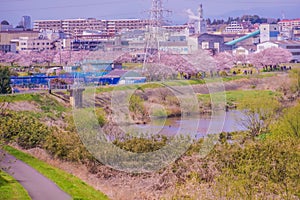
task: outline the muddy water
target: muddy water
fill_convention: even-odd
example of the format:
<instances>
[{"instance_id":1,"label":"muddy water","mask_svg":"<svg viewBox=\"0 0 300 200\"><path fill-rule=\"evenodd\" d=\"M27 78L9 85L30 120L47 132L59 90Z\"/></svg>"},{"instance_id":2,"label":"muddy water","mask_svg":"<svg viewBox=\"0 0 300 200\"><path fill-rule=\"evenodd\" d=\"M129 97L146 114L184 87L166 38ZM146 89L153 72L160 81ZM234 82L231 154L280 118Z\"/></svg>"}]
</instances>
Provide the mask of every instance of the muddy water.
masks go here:
<instances>
[{"instance_id":1,"label":"muddy water","mask_svg":"<svg viewBox=\"0 0 300 200\"><path fill-rule=\"evenodd\" d=\"M188 134L193 137L199 138L204 137L208 134L216 134L222 132L230 132L246 130L246 128L241 125L241 120L243 119L243 115L240 111L232 110L227 112L223 111L217 112L213 114L207 115L197 115L187 116L175 118L153 118L149 124L145 125L130 125L121 127L126 133L133 132L139 134L145 134L150 135L157 134L161 134L169 136L173 136L177 134L186 135Z\"/></svg>"}]
</instances>

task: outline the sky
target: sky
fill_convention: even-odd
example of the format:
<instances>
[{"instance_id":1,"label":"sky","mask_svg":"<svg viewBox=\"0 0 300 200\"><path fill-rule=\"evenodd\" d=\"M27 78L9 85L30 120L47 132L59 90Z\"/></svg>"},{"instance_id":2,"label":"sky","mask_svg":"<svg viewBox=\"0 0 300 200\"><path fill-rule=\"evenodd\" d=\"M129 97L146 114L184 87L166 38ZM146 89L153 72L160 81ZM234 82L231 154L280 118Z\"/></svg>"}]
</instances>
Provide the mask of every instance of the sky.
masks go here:
<instances>
[{"instance_id":1,"label":"sky","mask_svg":"<svg viewBox=\"0 0 300 200\"><path fill-rule=\"evenodd\" d=\"M26 15L31 16L32 21L42 19L59 19L88 18L90 17L100 19L135 18L149 18L149 13L148 11L151 7L152 0L46 0L0 0L0 21L5 20L16 26L21 19L22 16ZM188 21L187 9L191 9L195 14L197 11L197 7L201 2L203 5L205 18L222 18L226 19L230 16L234 17L249 14L257 14L262 17L279 18L283 16L287 19L300 18L300 0L215 0L163 0L165 8L172 11L172 13L165 17L173 24L182 24Z\"/></svg>"}]
</instances>

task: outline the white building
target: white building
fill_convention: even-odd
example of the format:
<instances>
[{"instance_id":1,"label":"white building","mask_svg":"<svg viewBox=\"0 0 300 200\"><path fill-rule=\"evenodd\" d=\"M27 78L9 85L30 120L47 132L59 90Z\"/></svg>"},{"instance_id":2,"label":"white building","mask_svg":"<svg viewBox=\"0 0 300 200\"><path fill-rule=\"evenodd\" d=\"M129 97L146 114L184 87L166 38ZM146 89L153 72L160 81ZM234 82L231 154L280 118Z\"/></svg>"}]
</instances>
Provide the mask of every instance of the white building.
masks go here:
<instances>
[{"instance_id":1,"label":"white building","mask_svg":"<svg viewBox=\"0 0 300 200\"><path fill-rule=\"evenodd\" d=\"M167 52L170 52L174 54L188 54L189 52L188 43L185 41L179 41L175 42L167 41L165 42L160 42L159 45L159 50Z\"/></svg>"},{"instance_id":2,"label":"white building","mask_svg":"<svg viewBox=\"0 0 300 200\"><path fill-rule=\"evenodd\" d=\"M300 26L300 19L295 19L291 20L286 19L282 20L279 22L278 21L278 25L282 28L286 28L291 29L294 27L296 27Z\"/></svg>"},{"instance_id":3,"label":"white building","mask_svg":"<svg viewBox=\"0 0 300 200\"><path fill-rule=\"evenodd\" d=\"M262 43L268 41L276 41L278 39L279 31L279 26L276 24L261 24L259 28L260 30L260 43Z\"/></svg>"},{"instance_id":4,"label":"white building","mask_svg":"<svg viewBox=\"0 0 300 200\"><path fill-rule=\"evenodd\" d=\"M139 29L143 29L150 24L149 20L141 19L126 19L104 20L100 20L93 18L89 18L87 19L75 19L53 20L38 20L34 21L34 25L33 29L36 31L44 30L61 31L67 34L74 36L81 36L84 31L100 31L104 34L110 35L114 35L118 33L122 30L129 29L127 30Z\"/></svg>"},{"instance_id":5,"label":"white building","mask_svg":"<svg viewBox=\"0 0 300 200\"><path fill-rule=\"evenodd\" d=\"M249 55L249 50L241 46L237 48L232 51L234 55Z\"/></svg>"},{"instance_id":6,"label":"white building","mask_svg":"<svg viewBox=\"0 0 300 200\"><path fill-rule=\"evenodd\" d=\"M240 25L237 21L233 21L227 26L226 26L225 30L222 32L227 33L240 33L245 31L241 23Z\"/></svg>"},{"instance_id":7,"label":"white building","mask_svg":"<svg viewBox=\"0 0 300 200\"><path fill-rule=\"evenodd\" d=\"M23 51L29 50L36 51L48 50L53 49L53 44L51 40L39 38L19 37L19 45L18 50Z\"/></svg>"}]
</instances>

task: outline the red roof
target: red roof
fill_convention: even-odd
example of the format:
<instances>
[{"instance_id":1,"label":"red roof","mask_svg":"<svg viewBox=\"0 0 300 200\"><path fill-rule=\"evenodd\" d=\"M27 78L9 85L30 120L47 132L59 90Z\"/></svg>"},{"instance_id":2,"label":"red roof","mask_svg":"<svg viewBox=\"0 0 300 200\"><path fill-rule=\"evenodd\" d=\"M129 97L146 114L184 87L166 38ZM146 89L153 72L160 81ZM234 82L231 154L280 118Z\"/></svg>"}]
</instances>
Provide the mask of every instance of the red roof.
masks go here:
<instances>
[{"instance_id":1,"label":"red roof","mask_svg":"<svg viewBox=\"0 0 300 200\"><path fill-rule=\"evenodd\" d=\"M296 21L300 21L300 19L284 19L279 22L289 22Z\"/></svg>"}]
</instances>

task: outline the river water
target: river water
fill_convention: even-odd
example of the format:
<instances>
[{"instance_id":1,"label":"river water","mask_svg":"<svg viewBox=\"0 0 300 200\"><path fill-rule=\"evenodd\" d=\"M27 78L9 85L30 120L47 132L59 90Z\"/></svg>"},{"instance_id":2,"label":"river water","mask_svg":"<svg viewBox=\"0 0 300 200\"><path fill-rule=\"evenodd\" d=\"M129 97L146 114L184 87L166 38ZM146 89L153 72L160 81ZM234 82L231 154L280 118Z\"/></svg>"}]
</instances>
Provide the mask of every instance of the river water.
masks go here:
<instances>
[{"instance_id":1,"label":"river water","mask_svg":"<svg viewBox=\"0 0 300 200\"><path fill-rule=\"evenodd\" d=\"M143 125L132 125L121 127L126 133L133 132L139 134L153 135L154 134L160 134L168 136L181 135L189 135L195 138L201 138L206 136L209 134L217 134L223 132L227 132L242 131L247 129L242 126L240 122L243 118L243 114L237 110L231 110L227 112L223 111L217 112L213 114L194 115L181 117L171 118L153 118L149 124Z\"/></svg>"}]
</instances>

